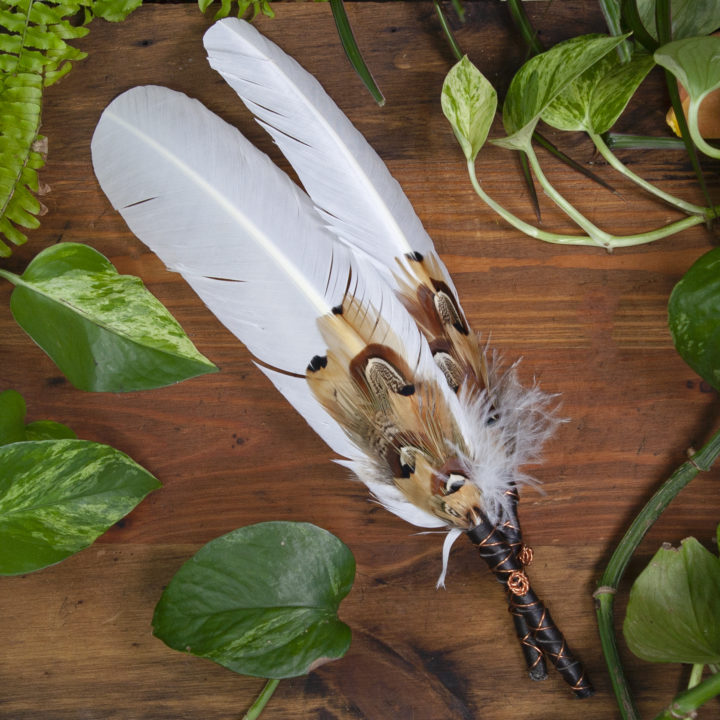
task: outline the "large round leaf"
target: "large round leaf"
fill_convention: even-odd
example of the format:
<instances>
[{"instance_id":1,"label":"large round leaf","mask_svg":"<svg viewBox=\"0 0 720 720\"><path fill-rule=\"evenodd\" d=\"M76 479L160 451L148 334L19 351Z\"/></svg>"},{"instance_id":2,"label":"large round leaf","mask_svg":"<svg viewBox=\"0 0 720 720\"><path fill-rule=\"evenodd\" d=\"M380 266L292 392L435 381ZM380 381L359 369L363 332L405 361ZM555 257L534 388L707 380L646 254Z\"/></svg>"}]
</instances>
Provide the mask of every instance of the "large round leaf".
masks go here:
<instances>
[{"instance_id":1,"label":"large round leaf","mask_svg":"<svg viewBox=\"0 0 720 720\"><path fill-rule=\"evenodd\" d=\"M0 574L16 574L30 572L60 561L90 545L96 538L133 509L150 491L161 486L154 477L123 453L108 446L76 439L17 442L0 447Z\"/></svg>"},{"instance_id":2,"label":"large round leaf","mask_svg":"<svg viewBox=\"0 0 720 720\"><path fill-rule=\"evenodd\" d=\"M720 664L720 560L692 537L683 541L680 548L664 547L657 552L646 569L640 574L632 587L623 630L629 649L642 659L653 662L673 662L699 664Z\"/></svg>"},{"instance_id":3,"label":"large round leaf","mask_svg":"<svg viewBox=\"0 0 720 720\"><path fill-rule=\"evenodd\" d=\"M178 571L164 592L156 608L153 623L155 634L172 648L210 659L239 673L269 678L287 678L305 674L323 662L342 657L350 644L351 630L336 617L339 604L351 588L355 571L354 559L348 548L333 535L309 523L268 522L241 528L208 543Z\"/></svg>"},{"instance_id":4,"label":"large round leaf","mask_svg":"<svg viewBox=\"0 0 720 720\"><path fill-rule=\"evenodd\" d=\"M11 297L11 309L17 322L49 355L74 386L84 390L121 392L159 387L215 370L215 366L198 352L176 321L158 300L148 292L138 278L118 274L113 265L102 255L89 247L74 243L60 243L40 253L20 277L3 274L17 285Z\"/></svg>"},{"instance_id":5,"label":"large round leaf","mask_svg":"<svg viewBox=\"0 0 720 720\"><path fill-rule=\"evenodd\" d=\"M715 388L720 390L720 248L715 248L698 259L674 288L669 301L669 325L676 348L685 361L702 377Z\"/></svg>"}]
</instances>

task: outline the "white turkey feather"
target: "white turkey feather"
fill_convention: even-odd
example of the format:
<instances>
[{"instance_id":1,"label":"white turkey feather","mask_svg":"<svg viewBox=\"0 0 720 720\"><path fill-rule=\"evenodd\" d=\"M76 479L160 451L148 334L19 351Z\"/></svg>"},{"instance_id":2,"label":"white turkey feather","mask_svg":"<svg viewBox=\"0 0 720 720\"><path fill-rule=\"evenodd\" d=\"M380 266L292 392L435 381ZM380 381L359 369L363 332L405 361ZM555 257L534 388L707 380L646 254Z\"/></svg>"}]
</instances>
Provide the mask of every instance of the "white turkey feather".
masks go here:
<instances>
[{"instance_id":1,"label":"white turkey feather","mask_svg":"<svg viewBox=\"0 0 720 720\"><path fill-rule=\"evenodd\" d=\"M205 34L204 41L211 66L221 74L268 131L289 160L308 193L330 226L348 243L363 250L389 268L395 269L395 258L417 252L424 254L434 251L434 246L408 199L379 156L315 79L292 58L245 21L230 17L215 24Z\"/></svg>"},{"instance_id":2,"label":"white turkey feather","mask_svg":"<svg viewBox=\"0 0 720 720\"><path fill-rule=\"evenodd\" d=\"M354 325L367 341L390 345L403 357L417 378L434 384L457 412L458 400L448 389L417 326L387 284L360 259L351 257L351 253L324 225L304 192L236 130L195 100L164 87L137 87L116 98L103 112L92 141L93 164L102 189L136 235L172 269L180 273L215 315L266 366L261 368L277 388L336 453L357 462L363 454L311 393L303 376L310 361L326 352L327 344L316 323L319 317L332 315L348 294L370 312L360 313ZM391 509L409 520L411 505L393 501ZM360 479L374 482L366 472Z\"/></svg>"},{"instance_id":3,"label":"white turkey feather","mask_svg":"<svg viewBox=\"0 0 720 720\"><path fill-rule=\"evenodd\" d=\"M149 86L131 89L114 100L103 113L92 140L93 165L103 190L136 235L158 255L169 268L182 274L216 315L261 361L288 372L303 373L310 359L325 347L315 321L343 299L350 267L350 256L315 219L306 196L266 157L233 128L195 100L165 88Z\"/></svg>"}]
</instances>

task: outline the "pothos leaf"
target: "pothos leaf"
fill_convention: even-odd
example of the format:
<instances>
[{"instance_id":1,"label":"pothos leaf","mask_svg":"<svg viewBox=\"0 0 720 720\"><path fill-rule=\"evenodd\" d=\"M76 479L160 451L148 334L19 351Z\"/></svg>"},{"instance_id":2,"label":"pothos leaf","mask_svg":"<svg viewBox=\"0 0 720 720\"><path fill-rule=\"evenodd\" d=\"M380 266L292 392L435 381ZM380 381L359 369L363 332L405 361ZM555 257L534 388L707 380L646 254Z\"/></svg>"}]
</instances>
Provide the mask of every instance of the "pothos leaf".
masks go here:
<instances>
[{"instance_id":1,"label":"pothos leaf","mask_svg":"<svg viewBox=\"0 0 720 720\"><path fill-rule=\"evenodd\" d=\"M82 440L63 439L16 442L0 447L0 574L9 575L34 571L58 562L90 545L96 538L128 513L152 490L160 487L157 480L123 453L104 445Z\"/></svg>"},{"instance_id":2,"label":"pothos leaf","mask_svg":"<svg viewBox=\"0 0 720 720\"><path fill-rule=\"evenodd\" d=\"M671 0L672 38L678 40L690 37L709 34L720 27L720 4L715 0ZM640 17L644 26L653 37L657 38L655 15L656 0L636 0Z\"/></svg>"},{"instance_id":3,"label":"pothos leaf","mask_svg":"<svg viewBox=\"0 0 720 720\"><path fill-rule=\"evenodd\" d=\"M675 346L685 362L712 386L720 391L720 248L715 248L699 258L691 267L674 288L669 299L668 312L669 325Z\"/></svg>"},{"instance_id":4,"label":"pothos leaf","mask_svg":"<svg viewBox=\"0 0 720 720\"><path fill-rule=\"evenodd\" d=\"M238 529L207 544L182 566L166 588L156 608L153 621L154 634L174 649L210 659L238 673L269 678L283 678L303 675L324 662L343 656L350 644L351 630L336 617L339 604L351 589L355 571L355 562L350 550L333 535L311 524L286 522L266 522Z\"/></svg>"},{"instance_id":5,"label":"pothos leaf","mask_svg":"<svg viewBox=\"0 0 720 720\"><path fill-rule=\"evenodd\" d=\"M586 35L570 39L527 61L513 77L503 107L503 122L507 137L491 141L498 145L512 149L522 149L530 143L532 135L542 114L558 95L580 75L623 42L625 36Z\"/></svg>"},{"instance_id":6,"label":"pothos leaf","mask_svg":"<svg viewBox=\"0 0 720 720\"><path fill-rule=\"evenodd\" d=\"M492 85L465 55L448 73L443 84L441 99L442 110L452 127L455 135L467 159L473 161L484 144L497 109L497 94Z\"/></svg>"},{"instance_id":7,"label":"pothos leaf","mask_svg":"<svg viewBox=\"0 0 720 720\"><path fill-rule=\"evenodd\" d=\"M688 123L692 139L703 152L714 157L720 157L720 150L707 144L700 135L698 127L698 110L706 96L720 87L720 36L703 36L674 41L659 48L654 55L656 62L670 71L687 90L689 99L688 116Z\"/></svg>"},{"instance_id":8,"label":"pothos leaf","mask_svg":"<svg viewBox=\"0 0 720 720\"><path fill-rule=\"evenodd\" d=\"M46 249L37 256L20 277L2 271L16 286L11 297L11 309L17 322L49 355L74 386L84 390L122 392L159 387L216 370L215 366L196 350L179 325L161 303L148 292L138 278L120 275L106 258L91 248L76 243L62 243Z\"/></svg>"},{"instance_id":9,"label":"pothos leaf","mask_svg":"<svg viewBox=\"0 0 720 720\"><path fill-rule=\"evenodd\" d=\"M583 131L601 135L614 125L640 84L655 64L651 55L636 53L629 62L622 63L616 53L609 53L579 76L556 96L540 115L543 121L560 130Z\"/></svg>"},{"instance_id":10,"label":"pothos leaf","mask_svg":"<svg viewBox=\"0 0 720 720\"><path fill-rule=\"evenodd\" d=\"M720 662L720 559L707 550L693 537L683 541L679 550L666 546L660 549L636 580L631 590L623 631L630 650L642 659L653 662L673 662L699 664L715 664Z\"/></svg>"}]
</instances>

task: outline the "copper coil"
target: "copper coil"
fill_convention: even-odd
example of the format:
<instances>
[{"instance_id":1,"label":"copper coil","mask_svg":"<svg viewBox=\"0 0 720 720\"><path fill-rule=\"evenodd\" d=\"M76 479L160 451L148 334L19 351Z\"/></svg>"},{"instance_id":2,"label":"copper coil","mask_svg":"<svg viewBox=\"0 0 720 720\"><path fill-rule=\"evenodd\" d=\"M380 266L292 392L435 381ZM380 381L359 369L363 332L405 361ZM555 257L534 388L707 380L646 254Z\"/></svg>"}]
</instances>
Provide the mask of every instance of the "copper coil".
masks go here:
<instances>
[{"instance_id":1,"label":"copper coil","mask_svg":"<svg viewBox=\"0 0 720 720\"><path fill-rule=\"evenodd\" d=\"M513 595L520 596L526 595L530 588L530 583L525 573L519 570L515 570L508 575L507 586L509 590Z\"/></svg>"},{"instance_id":2,"label":"copper coil","mask_svg":"<svg viewBox=\"0 0 720 720\"><path fill-rule=\"evenodd\" d=\"M523 544L518 554L518 559L521 564L525 567L530 565L534 558L534 553L532 548L528 546Z\"/></svg>"}]
</instances>

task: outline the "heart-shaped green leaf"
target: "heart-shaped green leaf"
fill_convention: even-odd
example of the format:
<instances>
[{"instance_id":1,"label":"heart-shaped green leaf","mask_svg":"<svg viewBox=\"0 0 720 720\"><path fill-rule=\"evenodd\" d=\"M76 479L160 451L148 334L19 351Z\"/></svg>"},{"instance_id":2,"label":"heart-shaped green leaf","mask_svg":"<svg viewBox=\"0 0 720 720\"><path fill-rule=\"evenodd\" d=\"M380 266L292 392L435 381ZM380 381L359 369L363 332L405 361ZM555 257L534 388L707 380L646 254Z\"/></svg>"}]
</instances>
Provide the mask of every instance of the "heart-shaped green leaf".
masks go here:
<instances>
[{"instance_id":1,"label":"heart-shaped green leaf","mask_svg":"<svg viewBox=\"0 0 720 720\"><path fill-rule=\"evenodd\" d=\"M561 130L580 131L601 134L610 129L618 119L640 84L655 64L652 56L645 54L635 54L628 63L621 63L617 53L608 53L605 57L590 67L559 93L542 113L541 118L548 124Z\"/></svg>"},{"instance_id":2,"label":"heart-shaped green leaf","mask_svg":"<svg viewBox=\"0 0 720 720\"><path fill-rule=\"evenodd\" d=\"M720 248L715 248L699 258L676 285L671 294L668 306L669 326L676 349L687 364L712 386L720 391Z\"/></svg>"},{"instance_id":3,"label":"heart-shaped green leaf","mask_svg":"<svg viewBox=\"0 0 720 720\"><path fill-rule=\"evenodd\" d=\"M674 41L663 46L656 51L654 55L656 62L671 71L688 92L691 101L700 102L707 94L720 87L720 36L706 36Z\"/></svg>"},{"instance_id":4,"label":"heart-shaped green leaf","mask_svg":"<svg viewBox=\"0 0 720 720\"><path fill-rule=\"evenodd\" d=\"M110 447L83 440L67 439L17 442L0 447L0 574L8 575L31 572L58 562L90 545L96 538L128 513L151 491L161 486L154 477L124 454Z\"/></svg>"},{"instance_id":5,"label":"heart-shaped green leaf","mask_svg":"<svg viewBox=\"0 0 720 720\"><path fill-rule=\"evenodd\" d=\"M465 55L448 73L443 84L441 99L442 110L452 127L455 135L467 159L474 161L486 139L497 109L497 94L492 85Z\"/></svg>"},{"instance_id":6,"label":"heart-shaped green leaf","mask_svg":"<svg viewBox=\"0 0 720 720\"><path fill-rule=\"evenodd\" d=\"M181 567L164 592L156 608L153 623L155 635L172 648L210 659L238 673L269 678L283 678L303 675L324 662L343 656L350 644L351 630L336 617L339 604L351 589L355 571L355 560L348 548L332 534L308 523L268 522L241 528L210 542Z\"/></svg>"},{"instance_id":7,"label":"heart-shaped green leaf","mask_svg":"<svg viewBox=\"0 0 720 720\"><path fill-rule=\"evenodd\" d=\"M651 662L673 662L699 664L720 663L720 560L692 537L683 541L680 548L663 547L655 555L648 566L638 577L631 590L623 631L629 647L638 657Z\"/></svg>"},{"instance_id":8,"label":"heart-shaped green leaf","mask_svg":"<svg viewBox=\"0 0 720 720\"><path fill-rule=\"evenodd\" d=\"M11 308L16 321L49 355L74 386L84 390L121 392L159 387L216 370L215 366L198 352L179 325L159 301L147 291L138 277L120 275L106 258L91 248L80 244L62 242L38 254L21 277L2 274L17 285L11 297Z\"/></svg>"},{"instance_id":9,"label":"heart-shaped green leaf","mask_svg":"<svg viewBox=\"0 0 720 720\"><path fill-rule=\"evenodd\" d=\"M707 144L700 134L698 126L698 114L701 103L707 95L720 87L720 36L703 36L674 41L659 48L654 55L656 62L671 72L686 89L689 97L688 122L691 136L698 148L711 157L720 158L720 149Z\"/></svg>"},{"instance_id":10,"label":"heart-shaped green leaf","mask_svg":"<svg viewBox=\"0 0 720 720\"><path fill-rule=\"evenodd\" d=\"M499 145L513 149L522 149L528 145L541 115L554 99L580 75L619 45L627 36L584 35L576 37L558 44L544 53L535 56L525 63L512 79L503 107L503 124L508 137L492 141Z\"/></svg>"},{"instance_id":11,"label":"heart-shaped green leaf","mask_svg":"<svg viewBox=\"0 0 720 720\"><path fill-rule=\"evenodd\" d=\"M671 16L672 20L671 31L672 37L676 40L695 36L706 35L720 28L720 4L715 0L671 0ZM657 33L655 17L656 0L635 0L642 23L649 33L657 40Z\"/></svg>"}]
</instances>

